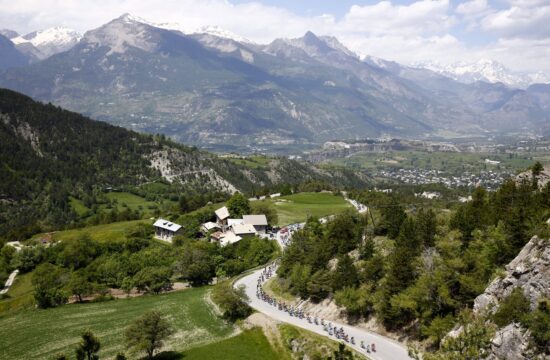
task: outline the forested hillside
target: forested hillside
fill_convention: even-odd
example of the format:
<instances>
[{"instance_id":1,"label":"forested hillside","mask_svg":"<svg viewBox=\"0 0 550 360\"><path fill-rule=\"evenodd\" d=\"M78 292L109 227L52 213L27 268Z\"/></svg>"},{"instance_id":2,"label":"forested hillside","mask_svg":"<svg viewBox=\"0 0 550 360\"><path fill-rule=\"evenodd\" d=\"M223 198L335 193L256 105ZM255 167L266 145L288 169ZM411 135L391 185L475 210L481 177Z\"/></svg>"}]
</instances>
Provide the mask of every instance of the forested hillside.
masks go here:
<instances>
[{"instance_id":1,"label":"forested hillside","mask_svg":"<svg viewBox=\"0 0 550 360\"><path fill-rule=\"evenodd\" d=\"M251 194L272 187L310 183L328 187L332 185L351 187L364 184L364 180L349 172L320 170L308 164L281 158L266 158L264 166L252 167L231 161L194 148L175 143L161 136L144 135L90 119L49 104L42 104L15 92L0 89L0 219L0 238L21 239L33 233L77 224L81 220L71 204L71 200L81 202L95 212L104 199L104 192L114 190L129 191L152 200L163 199L177 203L183 195L191 195L199 207L210 201L218 201L236 190ZM110 221L123 220L144 216L134 212L110 217Z\"/></svg>"},{"instance_id":2,"label":"forested hillside","mask_svg":"<svg viewBox=\"0 0 550 360\"><path fill-rule=\"evenodd\" d=\"M401 193L387 194L366 191L352 195L374 210L374 216L363 217L353 213L344 213L324 226L311 218L303 230L296 233L284 254L278 273L281 278L279 286L314 303L331 298L353 322L375 318L387 329L421 342L432 350L438 350L432 359L462 359L464 354L480 355L487 352L496 328L493 324L505 326L514 321L531 332L531 354L549 354L550 349L544 344L550 333L550 317L547 310L535 311L538 302L543 310L550 294L541 282L529 284L534 288L540 289L536 298L532 297L531 312L527 300L520 299L521 307L508 312L503 310L494 315L479 315L475 320L470 310L477 296L481 294L493 279L501 278L505 267L535 235L548 240L550 230L546 222L550 215L550 185L539 189L536 179L541 172L535 166L532 172L533 180L517 183L511 179L495 192L488 192L482 188L475 189L472 202L460 204L444 209L432 205L417 207L417 202L408 205ZM458 323L471 326L455 340L445 339L446 334ZM521 310L522 314L514 317L513 312Z\"/></svg>"}]
</instances>

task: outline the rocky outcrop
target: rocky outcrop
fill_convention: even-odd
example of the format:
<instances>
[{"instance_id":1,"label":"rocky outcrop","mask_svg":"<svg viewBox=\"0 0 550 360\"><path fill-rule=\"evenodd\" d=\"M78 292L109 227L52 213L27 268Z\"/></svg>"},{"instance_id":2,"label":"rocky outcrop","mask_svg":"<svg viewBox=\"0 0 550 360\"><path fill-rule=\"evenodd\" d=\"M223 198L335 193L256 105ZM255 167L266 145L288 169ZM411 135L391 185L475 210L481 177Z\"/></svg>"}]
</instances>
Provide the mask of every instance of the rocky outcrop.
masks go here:
<instances>
[{"instance_id":1,"label":"rocky outcrop","mask_svg":"<svg viewBox=\"0 0 550 360\"><path fill-rule=\"evenodd\" d=\"M542 188L546 186L550 181L550 167L546 166L545 166L542 172L537 176L537 180L539 188ZM526 181L529 182L533 181L533 175L531 170L520 173L516 177L516 181L518 182L522 182Z\"/></svg>"},{"instance_id":2,"label":"rocky outcrop","mask_svg":"<svg viewBox=\"0 0 550 360\"><path fill-rule=\"evenodd\" d=\"M528 335L525 330L518 324L512 323L503 328L498 330L492 340L491 353L487 359L490 360L523 360L531 358L530 355L527 355L529 346Z\"/></svg>"},{"instance_id":3,"label":"rocky outcrop","mask_svg":"<svg viewBox=\"0 0 550 360\"><path fill-rule=\"evenodd\" d=\"M532 310L536 308L539 298L550 296L550 241L534 236L525 246L512 262L508 264L504 275L494 280L481 295L476 298L474 304L474 311L478 313L486 312L495 314L501 301L510 295L513 289L518 287L522 289L524 294L529 301ZM492 340L490 360L515 360L532 359L529 348L529 332L519 324L513 323L498 330Z\"/></svg>"},{"instance_id":4,"label":"rocky outcrop","mask_svg":"<svg viewBox=\"0 0 550 360\"><path fill-rule=\"evenodd\" d=\"M506 267L505 275L494 280L483 293L476 298L474 304L474 311L478 312L486 310L493 313L498 309L498 305L500 301L509 296L514 288L521 287L526 297L530 302L531 309L535 309L539 298L550 295L550 241L545 239L541 239L535 236L530 240L516 257Z\"/></svg>"}]
</instances>

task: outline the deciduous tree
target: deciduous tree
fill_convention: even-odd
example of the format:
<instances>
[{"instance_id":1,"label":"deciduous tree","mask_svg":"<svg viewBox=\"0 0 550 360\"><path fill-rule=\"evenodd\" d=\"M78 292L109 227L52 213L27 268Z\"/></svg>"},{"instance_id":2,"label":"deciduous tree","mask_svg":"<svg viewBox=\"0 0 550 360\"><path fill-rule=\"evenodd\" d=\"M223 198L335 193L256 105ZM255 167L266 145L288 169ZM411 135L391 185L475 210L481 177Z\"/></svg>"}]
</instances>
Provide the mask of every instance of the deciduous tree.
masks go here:
<instances>
[{"instance_id":1,"label":"deciduous tree","mask_svg":"<svg viewBox=\"0 0 550 360\"><path fill-rule=\"evenodd\" d=\"M163 343L174 331L169 322L164 318L160 312L156 311L149 311L135 321L126 329L125 334L126 344L128 348L137 351L145 351L148 360L152 359L156 351L162 347Z\"/></svg>"}]
</instances>

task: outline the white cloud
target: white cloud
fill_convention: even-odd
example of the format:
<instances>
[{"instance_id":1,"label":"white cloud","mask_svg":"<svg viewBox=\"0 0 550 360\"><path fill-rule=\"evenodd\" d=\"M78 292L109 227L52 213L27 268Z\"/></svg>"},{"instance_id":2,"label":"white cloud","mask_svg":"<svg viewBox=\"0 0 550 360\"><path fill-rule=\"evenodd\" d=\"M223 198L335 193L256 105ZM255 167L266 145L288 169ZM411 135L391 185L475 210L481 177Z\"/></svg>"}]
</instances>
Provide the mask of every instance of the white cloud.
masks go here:
<instances>
[{"instance_id":1,"label":"white cloud","mask_svg":"<svg viewBox=\"0 0 550 360\"><path fill-rule=\"evenodd\" d=\"M460 4L457 6L455 11L459 14L464 15L469 15L478 14L484 12L488 7L487 0L472 0Z\"/></svg>"},{"instance_id":2,"label":"white cloud","mask_svg":"<svg viewBox=\"0 0 550 360\"><path fill-rule=\"evenodd\" d=\"M482 22L483 29L493 32L501 36L509 38L550 38L550 4L547 3L545 6L534 6L534 1L522 1L529 4L523 7L515 5L507 9L493 13L484 18Z\"/></svg>"},{"instance_id":3,"label":"white cloud","mask_svg":"<svg viewBox=\"0 0 550 360\"><path fill-rule=\"evenodd\" d=\"M449 5L449 0L443 0L438 1L430 0L421 0L408 5L394 5L389 1L382 1L374 5L360 6L356 5L352 6L339 25L341 31L358 32L362 32L370 34L427 34L440 33L445 31L453 25L454 21L453 17L448 15Z\"/></svg>"}]
</instances>

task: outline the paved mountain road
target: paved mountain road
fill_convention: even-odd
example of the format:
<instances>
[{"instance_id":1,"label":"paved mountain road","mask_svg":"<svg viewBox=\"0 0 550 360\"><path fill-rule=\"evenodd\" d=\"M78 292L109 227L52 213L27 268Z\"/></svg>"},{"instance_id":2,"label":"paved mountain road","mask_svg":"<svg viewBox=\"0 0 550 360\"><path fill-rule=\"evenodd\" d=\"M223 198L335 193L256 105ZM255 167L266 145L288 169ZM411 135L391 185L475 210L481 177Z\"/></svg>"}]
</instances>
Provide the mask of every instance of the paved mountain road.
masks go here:
<instances>
[{"instance_id":1,"label":"paved mountain road","mask_svg":"<svg viewBox=\"0 0 550 360\"><path fill-rule=\"evenodd\" d=\"M351 337L355 337L355 345L348 344L360 353L365 355L374 360L410 360L407 350L404 346L393 340L377 334L367 331L367 330L333 322L332 324L338 328L343 327L345 332ZM256 310L276 320L294 325L332 339L337 340L334 336L330 336L321 325L316 325L305 320L290 316L288 313L284 312L256 297L256 286L263 269L260 269L236 281L234 285L236 287L244 285L248 296L250 300L249 305ZM376 343L376 352L366 353L359 345L361 340L368 344Z\"/></svg>"}]
</instances>

